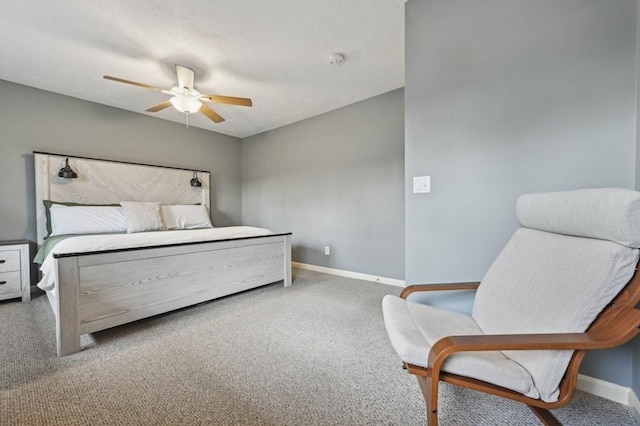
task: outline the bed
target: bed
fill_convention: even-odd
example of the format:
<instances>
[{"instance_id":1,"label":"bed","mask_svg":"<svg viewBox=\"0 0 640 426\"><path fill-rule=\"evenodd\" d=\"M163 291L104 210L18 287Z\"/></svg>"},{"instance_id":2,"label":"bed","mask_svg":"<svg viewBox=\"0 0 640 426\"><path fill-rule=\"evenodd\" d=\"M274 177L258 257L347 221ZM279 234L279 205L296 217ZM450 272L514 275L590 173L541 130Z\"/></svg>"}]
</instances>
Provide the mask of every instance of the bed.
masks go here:
<instances>
[{"instance_id":1,"label":"bed","mask_svg":"<svg viewBox=\"0 0 640 426\"><path fill-rule=\"evenodd\" d=\"M45 290L56 319L57 355L64 356L81 350L80 336L282 280L285 287L291 286L291 233L275 233L267 229L247 226L215 228L179 228L166 230L79 235L59 234L67 231L62 224L50 237L52 217L59 218L67 212L96 211L105 206L125 206L124 200L134 207L161 204L163 215L169 209L205 210L209 208L210 173L206 172L34 152L36 187L36 211L38 243L52 245L42 257L42 279L37 285ZM67 160L78 177L72 179L57 176ZM77 220L67 226L81 228L82 220ZM196 178L200 186L190 184ZM61 239L55 244L51 244L55 238Z\"/></svg>"}]
</instances>

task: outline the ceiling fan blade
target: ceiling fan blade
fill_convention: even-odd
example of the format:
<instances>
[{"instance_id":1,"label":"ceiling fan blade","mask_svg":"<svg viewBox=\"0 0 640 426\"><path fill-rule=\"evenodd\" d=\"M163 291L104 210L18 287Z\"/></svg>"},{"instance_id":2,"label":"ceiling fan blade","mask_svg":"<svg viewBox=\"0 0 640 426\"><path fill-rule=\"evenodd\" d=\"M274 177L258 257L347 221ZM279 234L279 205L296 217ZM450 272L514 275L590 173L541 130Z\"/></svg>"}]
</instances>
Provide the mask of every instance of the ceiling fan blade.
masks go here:
<instances>
[{"instance_id":1,"label":"ceiling fan blade","mask_svg":"<svg viewBox=\"0 0 640 426\"><path fill-rule=\"evenodd\" d=\"M205 104L202 104L200 111L201 112L213 121L217 123L221 123L222 122L226 120L210 108Z\"/></svg>"},{"instance_id":2,"label":"ceiling fan blade","mask_svg":"<svg viewBox=\"0 0 640 426\"><path fill-rule=\"evenodd\" d=\"M102 78L114 81L133 85L148 89L155 90L164 93L171 94L171 92L165 89L160 88L142 83L132 81L119 78L106 75Z\"/></svg>"},{"instance_id":3,"label":"ceiling fan blade","mask_svg":"<svg viewBox=\"0 0 640 426\"><path fill-rule=\"evenodd\" d=\"M193 90L194 82L194 71L187 67L180 65L176 64L176 71L178 82L178 86L189 91Z\"/></svg>"},{"instance_id":4,"label":"ceiling fan blade","mask_svg":"<svg viewBox=\"0 0 640 426\"><path fill-rule=\"evenodd\" d=\"M150 108L146 109L147 112L157 112L172 106L171 102L170 101L166 101L164 102L163 102Z\"/></svg>"},{"instance_id":5,"label":"ceiling fan blade","mask_svg":"<svg viewBox=\"0 0 640 426\"><path fill-rule=\"evenodd\" d=\"M227 96L211 95L201 95L200 99L205 101L209 101L211 102L227 104L243 106L252 107L252 100L248 98L232 97Z\"/></svg>"}]
</instances>

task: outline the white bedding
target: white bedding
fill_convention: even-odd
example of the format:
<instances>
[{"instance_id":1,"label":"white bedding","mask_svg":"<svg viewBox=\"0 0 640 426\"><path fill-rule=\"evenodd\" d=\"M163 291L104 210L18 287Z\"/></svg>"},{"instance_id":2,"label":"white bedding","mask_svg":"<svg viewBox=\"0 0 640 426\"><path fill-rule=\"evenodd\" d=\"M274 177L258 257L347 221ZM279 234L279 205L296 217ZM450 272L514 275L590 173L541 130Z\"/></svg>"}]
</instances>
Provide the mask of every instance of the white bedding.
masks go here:
<instances>
[{"instance_id":1,"label":"white bedding","mask_svg":"<svg viewBox=\"0 0 640 426\"><path fill-rule=\"evenodd\" d=\"M77 253L139 247L165 245L202 241L209 241L267 235L272 234L269 229L245 226L228 227L188 230L178 230L134 233L128 234L113 234L87 235L71 237L60 242L50 251L41 266L42 280L36 285L43 290L50 291L55 288L56 274L56 266L53 256L55 254Z\"/></svg>"}]
</instances>

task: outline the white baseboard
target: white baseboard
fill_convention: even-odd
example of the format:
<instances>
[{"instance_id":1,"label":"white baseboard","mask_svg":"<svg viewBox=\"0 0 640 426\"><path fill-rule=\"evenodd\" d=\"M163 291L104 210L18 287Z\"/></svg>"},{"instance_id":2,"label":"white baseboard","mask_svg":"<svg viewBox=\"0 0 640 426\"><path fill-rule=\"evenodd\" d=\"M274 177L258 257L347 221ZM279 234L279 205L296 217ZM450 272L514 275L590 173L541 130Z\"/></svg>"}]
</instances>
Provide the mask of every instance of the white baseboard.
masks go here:
<instances>
[{"instance_id":1,"label":"white baseboard","mask_svg":"<svg viewBox=\"0 0 640 426\"><path fill-rule=\"evenodd\" d=\"M628 387L623 386L610 382L584 375L579 374L578 377L577 389L606 399L632 407L631 406L631 395L635 395L632 390ZM637 398L635 400L637 403Z\"/></svg>"},{"instance_id":2,"label":"white baseboard","mask_svg":"<svg viewBox=\"0 0 640 426\"><path fill-rule=\"evenodd\" d=\"M381 283L401 287L405 287L406 285L405 281L401 280L377 276L355 272L348 271L313 265L296 262L292 262L292 267L319 272L350 278Z\"/></svg>"},{"instance_id":3,"label":"white baseboard","mask_svg":"<svg viewBox=\"0 0 640 426\"><path fill-rule=\"evenodd\" d=\"M633 390L629 390L629 398L628 404L630 408L631 413L638 424L640 424L640 401L639 401L637 396Z\"/></svg>"}]
</instances>

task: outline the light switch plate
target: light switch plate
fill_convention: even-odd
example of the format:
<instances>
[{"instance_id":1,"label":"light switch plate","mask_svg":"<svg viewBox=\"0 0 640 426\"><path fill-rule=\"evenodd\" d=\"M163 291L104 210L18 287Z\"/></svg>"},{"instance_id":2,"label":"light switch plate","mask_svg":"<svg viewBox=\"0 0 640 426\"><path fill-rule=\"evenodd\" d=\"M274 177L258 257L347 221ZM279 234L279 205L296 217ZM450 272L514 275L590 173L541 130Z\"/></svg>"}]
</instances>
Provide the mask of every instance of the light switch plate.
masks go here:
<instances>
[{"instance_id":1,"label":"light switch plate","mask_svg":"<svg viewBox=\"0 0 640 426\"><path fill-rule=\"evenodd\" d=\"M429 193L431 190L431 181L430 176L422 176L418 177L413 177L413 193Z\"/></svg>"}]
</instances>

